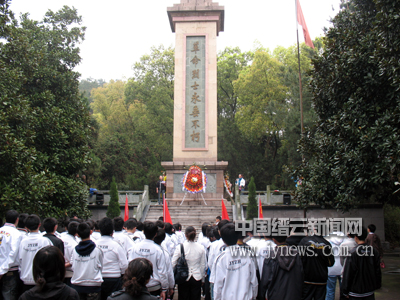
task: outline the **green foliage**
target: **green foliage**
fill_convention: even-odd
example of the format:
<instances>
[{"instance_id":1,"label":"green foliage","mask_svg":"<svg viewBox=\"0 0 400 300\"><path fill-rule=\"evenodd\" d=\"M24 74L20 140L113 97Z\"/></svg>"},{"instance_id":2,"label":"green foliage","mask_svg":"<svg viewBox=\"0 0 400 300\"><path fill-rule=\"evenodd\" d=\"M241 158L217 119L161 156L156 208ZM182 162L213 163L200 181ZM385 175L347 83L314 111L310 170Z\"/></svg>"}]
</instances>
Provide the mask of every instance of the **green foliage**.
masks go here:
<instances>
[{"instance_id":1,"label":"green foliage","mask_svg":"<svg viewBox=\"0 0 400 300\"><path fill-rule=\"evenodd\" d=\"M253 220L254 218L258 218L258 209L256 197L256 186L254 181L254 177L251 177L250 184L249 182L248 189L248 198L247 215L247 219L249 220Z\"/></svg>"},{"instance_id":2,"label":"green foliage","mask_svg":"<svg viewBox=\"0 0 400 300\"><path fill-rule=\"evenodd\" d=\"M77 15L77 11L66 6L57 12L48 11L42 22L31 21L26 14L22 16L20 26L8 9L8 0L0 6L0 37L6 43L0 43L0 128L0 198L1 204L0 213L12 208L21 212L36 213L42 217L52 216L57 217L78 213L82 217L86 217L90 214L86 207L87 189L75 176L88 162L89 115L86 103L80 98L78 88L78 74L72 70L80 61L79 50L75 45L83 40L85 27L73 27L81 22L81 17Z\"/></svg>"},{"instance_id":3,"label":"green foliage","mask_svg":"<svg viewBox=\"0 0 400 300\"><path fill-rule=\"evenodd\" d=\"M102 87L106 82L102 79L98 79L88 78L80 81L79 85L79 89L83 96L87 98L89 104L93 102L93 98L91 94L91 91L95 88Z\"/></svg>"},{"instance_id":4,"label":"green foliage","mask_svg":"<svg viewBox=\"0 0 400 300\"><path fill-rule=\"evenodd\" d=\"M387 204L384 207L384 214L385 236L385 240L395 245L399 245L400 237L400 207Z\"/></svg>"},{"instance_id":5,"label":"green foliage","mask_svg":"<svg viewBox=\"0 0 400 300\"><path fill-rule=\"evenodd\" d=\"M108 208L106 213L107 217L111 218L112 219L116 217L120 216L121 210L120 212L119 198L119 194L117 189L117 185L115 179L115 177L112 177L112 181L110 187L110 200Z\"/></svg>"},{"instance_id":6,"label":"green foliage","mask_svg":"<svg viewBox=\"0 0 400 300\"><path fill-rule=\"evenodd\" d=\"M318 121L315 128L308 133L301 143L301 150L306 158L305 162L297 171L296 175L305 179L296 194L297 199L304 207L312 202L323 205L329 205L345 211L357 206L359 203L396 201L398 196L395 192L394 182L399 180L400 152L399 136L400 132L400 95L399 91L400 73L400 17L400 2L387 0L352 0L345 4L343 10L333 19L333 26L327 33L325 40L326 49L314 62L313 80L311 84Z\"/></svg>"}]
</instances>

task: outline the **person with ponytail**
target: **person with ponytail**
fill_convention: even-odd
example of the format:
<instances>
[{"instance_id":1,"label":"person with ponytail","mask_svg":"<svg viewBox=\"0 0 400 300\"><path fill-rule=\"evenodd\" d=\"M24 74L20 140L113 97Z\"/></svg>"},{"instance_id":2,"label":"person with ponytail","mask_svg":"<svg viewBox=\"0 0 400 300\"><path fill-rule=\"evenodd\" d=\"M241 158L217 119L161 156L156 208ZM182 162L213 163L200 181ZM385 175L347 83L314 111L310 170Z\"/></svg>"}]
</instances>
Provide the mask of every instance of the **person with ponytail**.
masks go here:
<instances>
[{"instance_id":1,"label":"person with ponytail","mask_svg":"<svg viewBox=\"0 0 400 300\"><path fill-rule=\"evenodd\" d=\"M187 240L183 244L184 254L188 265L189 273L188 277L184 283L178 284L178 300L201 300L201 291L202 281L205 276L206 272L205 250L203 246L195 242L194 242L196 235L196 231L194 227L188 226L185 231L185 235ZM172 261L172 266L175 267L181 254L181 247L176 247Z\"/></svg>"},{"instance_id":2,"label":"person with ponytail","mask_svg":"<svg viewBox=\"0 0 400 300\"><path fill-rule=\"evenodd\" d=\"M136 258L131 261L128 266L123 277L124 284L123 285L123 290L114 293L106 299L109 300L157 300L157 296L152 296L147 289L146 285L149 281L153 273L153 267L152 263L148 260L144 258Z\"/></svg>"},{"instance_id":3,"label":"person with ponytail","mask_svg":"<svg viewBox=\"0 0 400 300\"><path fill-rule=\"evenodd\" d=\"M54 246L46 246L38 251L34 257L32 270L34 281L36 282L36 286L22 294L18 300L50 299L59 300L79 300L79 296L77 292L63 283L65 275L65 259L60 249Z\"/></svg>"}]
</instances>

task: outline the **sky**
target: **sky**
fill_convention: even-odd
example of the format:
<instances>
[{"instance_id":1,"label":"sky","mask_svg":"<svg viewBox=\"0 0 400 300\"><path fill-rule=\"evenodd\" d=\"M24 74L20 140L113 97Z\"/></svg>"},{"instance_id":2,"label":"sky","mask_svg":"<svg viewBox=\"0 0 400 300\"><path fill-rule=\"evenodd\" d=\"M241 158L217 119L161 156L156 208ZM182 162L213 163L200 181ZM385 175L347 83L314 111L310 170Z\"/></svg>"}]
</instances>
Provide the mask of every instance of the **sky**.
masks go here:
<instances>
[{"instance_id":1,"label":"sky","mask_svg":"<svg viewBox=\"0 0 400 300\"><path fill-rule=\"evenodd\" d=\"M167 47L175 45L175 34L171 31L166 9L181 0L116 0L112 1L96 0L11 0L11 9L17 17L22 13L29 13L31 19L41 20L48 9L56 11L66 5L76 8L83 19L82 25L87 27L83 43L79 45L82 62L75 70L81 73L81 79L93 78L108 81L112 79L117 80L126 80L133 76L132 66L139 61L141 56L149 54L152 46L163 45ZM225 17L224 32L220 32L217 41L217 51L221 51L227 47L238 47L243 51L255 49L255 42L271 50L279 46L288 47L295 44L297 39L296 34L295 0L213 0L225 7ZM339 11L340 0L300 0L301 6L312 39L323 35L323 28L331 26L330 19L334 17ZM299 33L300 42L305 41L300 26Z\"/></svg>"}]
</instances>

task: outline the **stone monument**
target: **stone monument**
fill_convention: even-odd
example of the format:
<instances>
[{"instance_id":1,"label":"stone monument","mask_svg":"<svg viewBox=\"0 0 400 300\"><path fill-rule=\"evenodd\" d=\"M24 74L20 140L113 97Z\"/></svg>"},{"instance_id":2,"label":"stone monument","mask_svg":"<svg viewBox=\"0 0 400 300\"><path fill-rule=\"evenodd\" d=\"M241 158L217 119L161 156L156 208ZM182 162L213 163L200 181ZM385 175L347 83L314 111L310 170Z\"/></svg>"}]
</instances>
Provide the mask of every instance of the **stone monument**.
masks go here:
<instances>
[{"instance_id":1,"label":"stone monument","mask_svg":"<svg viewBox=\"0 0 400 300\"><path fill-rule=\"evenodd\" d=\"M182 179L189 165L197 164L207 174L207 183L206 192L201 194L207 202L220 201L224 190L223 179L224 171L229 163L217 160L217 51L216 42L219 32L224 30L224 8L211 0L181 0L181 4L175 4L167 9L171 30L176 33L175 56L174 116L173 147L173 162L162 162L162 166L166 169L167 179L167 198L169 202L181 201L186 193L182 189ZM203 202L200 195L186 196L184 203Z\"/></svg>"}]
</instances>

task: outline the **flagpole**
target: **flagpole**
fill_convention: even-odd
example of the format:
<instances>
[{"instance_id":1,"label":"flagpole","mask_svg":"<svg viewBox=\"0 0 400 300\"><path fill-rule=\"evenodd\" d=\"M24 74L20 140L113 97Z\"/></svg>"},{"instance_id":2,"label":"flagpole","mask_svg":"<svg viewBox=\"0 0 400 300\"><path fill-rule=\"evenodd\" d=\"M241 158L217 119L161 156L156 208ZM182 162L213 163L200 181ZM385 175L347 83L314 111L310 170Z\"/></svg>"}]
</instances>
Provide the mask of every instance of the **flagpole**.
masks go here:
<instances>
[{"instance_id":1,"label":"flagpole","mask_svg":"<svg viewBox=\"0 0 400 300\"><path fill-rule=\"evenodd\" d=\"M298 24L298 18L297 20L298 13L298 9L297 4L298 0L295 0L295 4L296 22L297 44L298 59L299 79L299 85L300 103L300 107L301 127L301 137L303 137L304 133L303 110L303 106L302 91L302 80L301 75L300 56L299 43ZM304 156L302 153L302 159L304 162Z\"/></svg>"}]
</instances>

